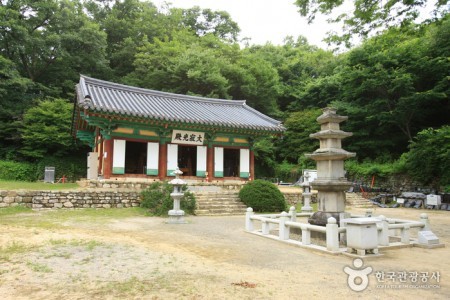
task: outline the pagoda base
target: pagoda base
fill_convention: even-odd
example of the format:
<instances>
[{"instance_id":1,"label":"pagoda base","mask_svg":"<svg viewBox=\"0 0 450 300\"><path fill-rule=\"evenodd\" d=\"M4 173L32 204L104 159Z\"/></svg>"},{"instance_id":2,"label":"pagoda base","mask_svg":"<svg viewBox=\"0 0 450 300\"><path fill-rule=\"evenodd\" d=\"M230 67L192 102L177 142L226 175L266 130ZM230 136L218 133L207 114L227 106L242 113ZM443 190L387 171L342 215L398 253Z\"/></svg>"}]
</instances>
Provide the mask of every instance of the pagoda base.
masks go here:
<instances>
[{"instance_id":1,"label":"pagoda base","mask_svg":"<svg viewBox=\"0 0 450 300\"><path fill-rule=\"evenodd\" d=\"M330 212L318 211L313 214L308 220L309 223L313 225L324 226L328 223L328 218L332 217L335 218L338 225L340 224L340 220L347 218L350 218L350 213L344 212Z\"/></svg>"}]
</instances>

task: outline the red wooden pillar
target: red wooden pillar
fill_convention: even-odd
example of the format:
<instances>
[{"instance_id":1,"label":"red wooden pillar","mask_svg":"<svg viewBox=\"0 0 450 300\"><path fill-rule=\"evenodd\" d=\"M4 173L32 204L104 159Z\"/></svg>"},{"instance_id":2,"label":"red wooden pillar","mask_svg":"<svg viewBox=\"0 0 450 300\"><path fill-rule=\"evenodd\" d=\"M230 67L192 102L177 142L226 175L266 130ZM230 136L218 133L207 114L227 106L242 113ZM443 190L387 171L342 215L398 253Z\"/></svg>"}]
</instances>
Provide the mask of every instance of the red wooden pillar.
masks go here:
<instances>
[{"instance_id":1,"label":"red wooden pillar","mask_svg":"<svg viewBox=\"0 0 450 300\"><path fill-rule=\"evenodd\" d=\"M167 171L167 145L164 140L164 142L160 143L159 150L159 154L158 173L159 178L162 182L165 179Z\"/></svg>"},{"instance_id":2,"label":"red wooden pillar","mask_svg":"<svg viewBox=\"0 0 450 300\"><path fill-rule=\"evenodd\" d=\"M104 150L103 145L104 141L102 140L97 144L98 149L97 153L98 155L98 174L101 174L102 172L103 162L104 154Z\"/></svg>"},{"instance_id":3,"label":"red wooden pillar","mask_svg":"<svg viewBox=\"0 0 450 300\"><path fill-rule=\"evenodd\" d=\"M103 167L103 175L105 179L109 179L111 177L112 171L113 151L113 140L111 139L106 139L104 142L104 151L103 158L104 162Z\"/></svg>"},{"instance_id":4,"label":"red wooden pillar","mask_svg":"<svg viewBox=\"0 0 450 300\"><path fill-rule=\"evenodd\" d=\"M207 149L207 170L208 174L207 178L208 182L211 182L213 180L214 164L214 147L212 146L208 146Z\"/></svg>"},{"instance_id":5,"label":"red wooden pillar","mask_svg":"<svg viewBox=\"0 0 450 300\"><path fill-rule=\"evenodd\" d=\"M253 180L255 179L254 162L254 151L252 150L250 150L250 175L249 180Z\"/></svg>"}]
</instances>

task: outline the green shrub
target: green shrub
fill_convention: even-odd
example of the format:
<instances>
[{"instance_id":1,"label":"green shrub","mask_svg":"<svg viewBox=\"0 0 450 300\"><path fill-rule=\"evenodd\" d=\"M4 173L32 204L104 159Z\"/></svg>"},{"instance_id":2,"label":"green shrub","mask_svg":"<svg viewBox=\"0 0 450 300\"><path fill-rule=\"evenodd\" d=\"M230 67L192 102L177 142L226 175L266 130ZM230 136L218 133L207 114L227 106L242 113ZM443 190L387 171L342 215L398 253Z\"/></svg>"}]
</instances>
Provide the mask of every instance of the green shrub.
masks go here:
<instances>
[{"instance_id":1,"label":"green shrub","mask_svg":"<svg viewBox=\"0 0 450 300\"><path fill-rule=\"evenodd\" d=\"M45 172L45 167L55 167L55 182L64 175L68 181L73 182L81 178L86 177L87 169L87 161L86 156L76 156L54 157L51 156L40 159L36 164L36 171L34 175L35 179L33 180L43 180Z\"/></svg>"},{"instance_id":2,"label":"green shrub","mask_svg":"<svg viewBox=\"0 0 450 300\"><path fill-rule=\"evenodd\" d=\"M252 207L254 211L263 212L277 212L284 211L287 207L285 199L283 195L277 187L273 184L267 181L261 180L256 180L248 183L240 190L239 195L241 201L249 207Z\"/></svg>"},{"instance_id":3,"label":"green shrub","mask_svg":"<svg viewBox=\"0 0 450 300\"><path fill-rule=\"evenodd\" d=\"M276 165L275 170L275 176L280 179L279 180L287 182L295 182L299 176L299 166L294 164L291 164L286 161L284 161L280 164Z\"/></svg>"},{"instance_id":4,"label":"green shrub","mask_svg":"<svg viewBox=\"0 0 450 300\"><path fill-rule=\"evenodd\" d=\"M173 209L173 199L169 196L173 191L173 186L166 181L162 182L155 182L151 184L148 188L141 192L141 201L140 206L144 208L148 208L150 213L153 215L162 216L166 216L169 210ZM187 191L187 186L183 186L181 191L184 191L184 195L181 199L181 209L185 211L186 214L195 214L196 202L195 197L192 193Z\"/></svg>"},{"instance_id":5,"label":"green shrub","mask_svg":"<svg viewBox=\"0 0 450 300\"><path fill-rule=\"evenodd\" d=\"M4 180L25 181L35 181L35 177L34 177L36 170L35 166L33 164L25 162L5 161L0 161L0 179Z\"/></svg>"}]
</instances>

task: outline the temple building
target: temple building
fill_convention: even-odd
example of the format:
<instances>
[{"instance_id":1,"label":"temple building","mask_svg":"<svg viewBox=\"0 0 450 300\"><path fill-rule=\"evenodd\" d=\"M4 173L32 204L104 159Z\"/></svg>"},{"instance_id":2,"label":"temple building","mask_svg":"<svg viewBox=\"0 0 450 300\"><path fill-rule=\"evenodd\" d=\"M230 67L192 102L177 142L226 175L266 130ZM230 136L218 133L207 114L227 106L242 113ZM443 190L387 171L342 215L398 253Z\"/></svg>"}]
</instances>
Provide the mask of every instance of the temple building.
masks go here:
<instances>
[{"instance_id":1,"label":"temple building","mask_svg":"<svg viewBox=\"0 0 450 300\"><path fill-rule=\"evenodd\" d=\"M76 87L76 96L73 119L73 135L90 146L92 150L88 155L88 179L105 179L129 177L158 179L163 180L174 175L173 171L179 166L184 178L208 181L229 180L239 180L243 181L255 179L253 145L256 137L275 135L281 135L285 129L280 122L269 117L248 106L244 101L215 99L169 93L123 85L83 76Z\"/></svg>"}]
</instances>

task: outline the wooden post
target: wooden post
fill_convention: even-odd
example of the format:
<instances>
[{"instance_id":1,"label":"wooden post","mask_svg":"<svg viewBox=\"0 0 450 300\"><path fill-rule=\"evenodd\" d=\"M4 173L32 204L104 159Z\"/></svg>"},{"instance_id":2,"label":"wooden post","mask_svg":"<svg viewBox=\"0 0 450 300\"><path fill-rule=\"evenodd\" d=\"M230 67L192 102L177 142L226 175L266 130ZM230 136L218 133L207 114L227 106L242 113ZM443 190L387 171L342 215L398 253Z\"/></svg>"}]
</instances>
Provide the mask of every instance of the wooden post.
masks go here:
<instances>
[{"instance_id":1,"label":"wooden post","mask_svg":"<svg viewBox=\"0 0 450 300\"><path fill-rule=\"evenodd\" d=\"M214 147L212 146L208 146L207 149L207 171L208 175L207 178L208 182L212 182L213 178L214 170Z\"/></svg>"},{"instance_id":2,"label":"wooden post","mask_svg":"<svg viewBox=\"0 0 450 300\"><path fill-rule=\"evenodd\" d=\"M162 181L165 179L167 171L167 145L164 140L160 142L159 153L159 158L158 175L160 180Z\"/></svg>"},{"instance_id":3,"label":"wooden post","mask_svg":"<svg viewBox=\"0 0 450 300\"><path fill-rule=\"evenodd\" d=\"M100 140L101 137L99 136L99 141L101 141L97 144L98 150L97 152L98 156L98 174L103 174L103 167L104 149L103 145L104 141L102 140Z\"/></svg>"},{"instance_id":4,"label":"wooden post","mask_svg":"<svg viewBox=\"0 0 450 300\"><path fill-rule=\"evenodd\" d=\"M113 151L113 140L111 139L106 139L105 141L103 159L104 163L103 164L103 173L104 179L108 179L111 177L112 171Z\"/></svg>"},{"instance_id":5,"label":"wooden post","mask_svg":"<svg viewBox=\"0 0 450 300\"><path fill-rule=\"evenodd\" d=\"M254 151L252 150L250 150L250 175L249 180L253 180L255 179L254 162Z\"/></svg>"}]
</instances>

